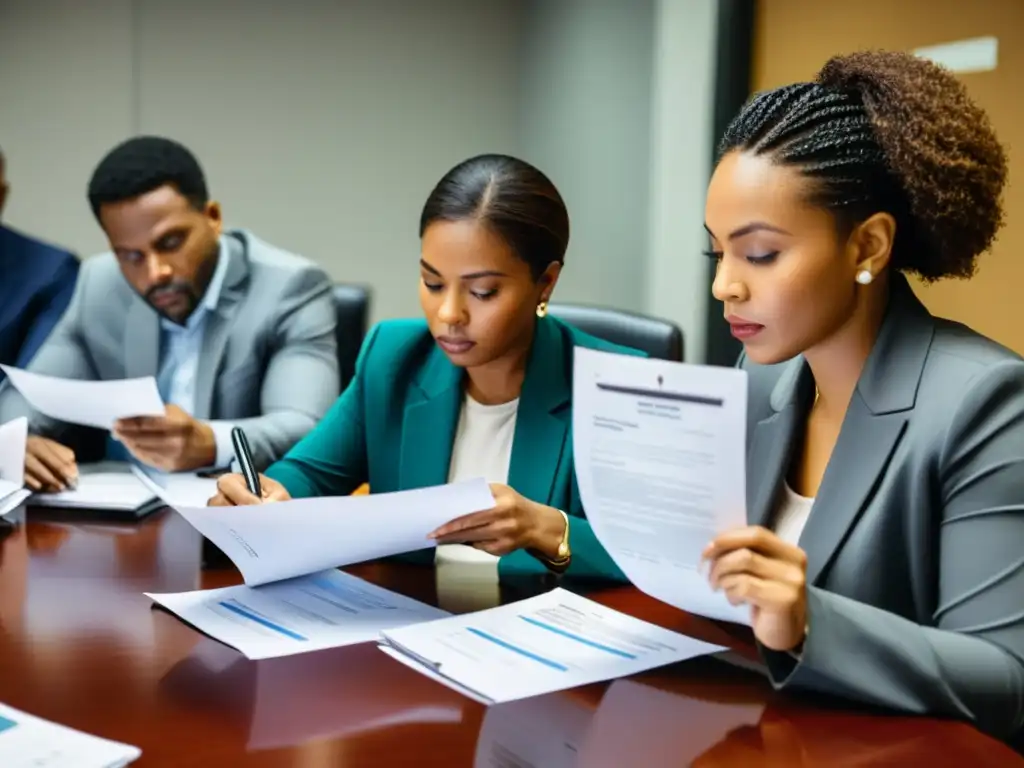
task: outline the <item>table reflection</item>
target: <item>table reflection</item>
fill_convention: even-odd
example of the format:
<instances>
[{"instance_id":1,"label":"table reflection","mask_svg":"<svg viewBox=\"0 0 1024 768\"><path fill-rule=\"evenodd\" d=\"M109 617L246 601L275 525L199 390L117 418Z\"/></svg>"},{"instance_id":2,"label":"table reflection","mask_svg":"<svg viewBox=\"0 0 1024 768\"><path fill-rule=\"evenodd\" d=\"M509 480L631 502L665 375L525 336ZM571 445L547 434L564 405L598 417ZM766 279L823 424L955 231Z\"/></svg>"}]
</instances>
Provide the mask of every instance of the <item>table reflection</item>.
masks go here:
<instances>
[{"instance_id":1,"label":"table reflection","mask_svg":"<svg viewBox=\"0 0 1024 768\"><path fill-rule=\"evenodd\" d=\"M234 650L206 638L159 680L161 693L190 708L206 709L245 725L248 751L272 750L327 739L355 740L360 736L405 726L460 727L467 709L478 709L477 705L391 661L371 644L250 662Z\"/></svg>"}]
</instances>

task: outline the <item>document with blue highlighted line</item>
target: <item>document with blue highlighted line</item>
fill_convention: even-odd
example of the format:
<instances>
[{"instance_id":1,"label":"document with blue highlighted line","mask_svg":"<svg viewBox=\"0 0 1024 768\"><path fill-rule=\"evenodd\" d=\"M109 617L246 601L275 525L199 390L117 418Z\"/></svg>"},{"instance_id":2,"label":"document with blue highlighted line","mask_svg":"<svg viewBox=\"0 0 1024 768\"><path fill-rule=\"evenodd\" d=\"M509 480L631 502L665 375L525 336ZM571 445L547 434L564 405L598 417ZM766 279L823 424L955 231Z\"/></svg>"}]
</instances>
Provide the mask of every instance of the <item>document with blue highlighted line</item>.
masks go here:
<instances>
[{"instance_id":1,"label":"document with blue highlighted line","mask_svg":"<svg viewBox=\"0 0 1024 768\"><path fill-rule=\"evenodd\" d=\"M621 613L558 587L543 595L483 611L382 632L382 651L408 666L482 703L491 704L511 701L639 673L646 670L723 650L719 647L662 628Z\"/></svg>"},{"instance_id":2,"label":"document with blue highlighted line","mask_svg":"<svg viewBox=\"0 0 1024 768\"><path fill-rule=\"evenodd\" d=\"M4 768L123 768L141 757L141 751L136 747L91 735L29 714L0 703L0 765Z\"/></svg>"},{"instance_id":3,"label":"document with blue highlighted line","mask_svg":"<svg viewBox=\"0 0 1024 768\"><path fill-rule=\"evenodd\" d=\"M170 594L146 594L153 600L209 636L240 651L249 659L265 659L377 640L383 630L393 629L412 623L429 621L448 616L446 612L377 586L336 569L257 587L237 586Z\"/></svg>"}]
</instances>

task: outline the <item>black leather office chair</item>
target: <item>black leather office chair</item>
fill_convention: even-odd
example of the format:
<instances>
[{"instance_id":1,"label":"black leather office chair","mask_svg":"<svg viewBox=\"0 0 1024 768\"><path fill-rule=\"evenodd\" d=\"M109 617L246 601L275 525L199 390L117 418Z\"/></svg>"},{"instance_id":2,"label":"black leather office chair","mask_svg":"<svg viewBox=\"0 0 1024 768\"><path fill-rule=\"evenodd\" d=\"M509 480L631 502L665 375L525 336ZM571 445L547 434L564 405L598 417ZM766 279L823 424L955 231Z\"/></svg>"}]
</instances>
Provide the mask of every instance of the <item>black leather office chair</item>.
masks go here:
<instances>
[{"instance_id":1,"label":"black leather office chair","mask_svg":"<svg viewBox=\"0 0 1024 768\"><path fill-rule=\"evenodd\" d=\"M548 310L551 315L591 335L607 341L638 349L655 358L676 361L684 361L684 337L682 331L675 323L662 319L617 309L569 303L551 303Z\"/></svg>"},{"instance_id":2,"label":"black leather office chair","mask_svg":"<svg viewBox=\"0 0 1024 768\"><path fill-rule=\"evenodd\" d=\"M371 290L364 286L345 284L335 284L332 292L337 318L336 334L342 391L354 376L356 360L368 328Z\"/></svg>"}]
</instances>

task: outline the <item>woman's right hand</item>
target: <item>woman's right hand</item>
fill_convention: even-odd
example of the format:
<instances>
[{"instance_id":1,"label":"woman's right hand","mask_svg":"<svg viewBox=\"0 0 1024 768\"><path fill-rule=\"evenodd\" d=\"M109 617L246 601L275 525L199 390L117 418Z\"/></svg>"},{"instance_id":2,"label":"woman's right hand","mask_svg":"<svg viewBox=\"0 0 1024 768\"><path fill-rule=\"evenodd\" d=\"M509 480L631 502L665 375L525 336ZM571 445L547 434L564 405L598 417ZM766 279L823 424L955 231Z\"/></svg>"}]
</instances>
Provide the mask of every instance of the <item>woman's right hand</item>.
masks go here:
<instances>
[{"instance_id":1,"label":"woman's right hand","mask_svg":"<svg viewBox=\"0 0 1024 768\"><path fill-rule=\"evenodd\" d=\"M208 506L230 506L249 505L287 500L291 498L288 492L283 485L261 474L259 476L262 499L258 498L248 490L244 477L237 473L221 475L217 482L217 494L208 501Z\"/></svg>"}]
</instances>

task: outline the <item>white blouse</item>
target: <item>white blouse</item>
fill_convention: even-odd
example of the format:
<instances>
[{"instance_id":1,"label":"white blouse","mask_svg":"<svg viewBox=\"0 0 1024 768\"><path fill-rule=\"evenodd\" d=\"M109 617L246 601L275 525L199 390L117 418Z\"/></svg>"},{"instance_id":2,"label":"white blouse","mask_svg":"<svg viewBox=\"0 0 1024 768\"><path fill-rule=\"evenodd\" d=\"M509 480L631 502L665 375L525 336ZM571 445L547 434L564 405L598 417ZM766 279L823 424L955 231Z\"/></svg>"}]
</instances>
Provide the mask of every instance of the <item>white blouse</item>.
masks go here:
<instances>
[{"instance_id":1,"label":"white blouse","mask_svg":"<svg viewBox=\"0 0 1024 768\"><path fill-rule=\"evenodd\" d=\"M490 483L507 484L519 399L496 405L482 405L467 395L464 399L453 445L448 477L449 483L483 477ZM486 552L467 545L438 545L435 557L438 593L447 610L470 610L497 604L499 596L498 583L498 558Z\"/></svg>"},{"instance_id":2,"label":"white blouse","mask_svg":"<svg viewBox=\"0 0 1024 768\"><path fill-rule=\"evenodd\" d=\"M779 538L792 545L797 545L802 532L807 522L815 499L802 496L793 491L788 482L784 482L783 495L775 515L774 531Z\"/></svg>"}]
</instances>

